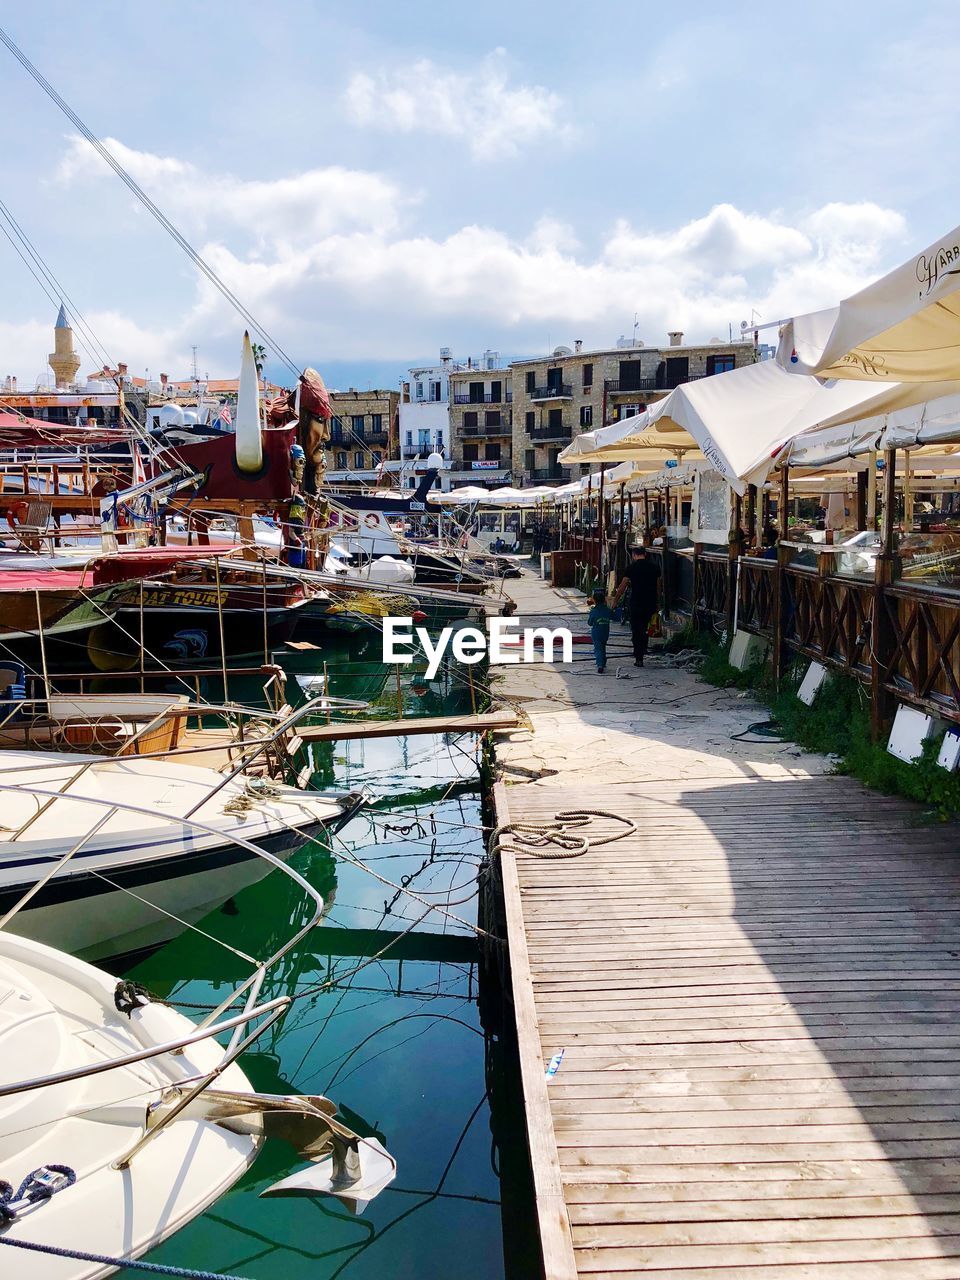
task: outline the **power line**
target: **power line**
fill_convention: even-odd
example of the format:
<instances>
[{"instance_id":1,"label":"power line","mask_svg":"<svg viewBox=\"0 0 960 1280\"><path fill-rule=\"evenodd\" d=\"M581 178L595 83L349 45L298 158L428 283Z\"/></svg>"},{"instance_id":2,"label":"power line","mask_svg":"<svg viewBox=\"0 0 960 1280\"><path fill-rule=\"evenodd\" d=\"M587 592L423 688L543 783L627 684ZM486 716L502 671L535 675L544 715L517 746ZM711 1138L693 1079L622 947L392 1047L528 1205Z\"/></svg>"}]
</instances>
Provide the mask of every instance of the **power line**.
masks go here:
<instances>
[{"instance_id":1,"label":"power line","mask_svg":"<svg viewBox=\"0 0 960 1280\"><path fill-rule=\"evenodd\" d=\"M241 316L298 378L302 372L280 345L255 318L186 238L121 164L24 54L8 34L0 27L0 40L29 74L144 206L156 219L194 264Z\"/></svg>"}]
</instances>

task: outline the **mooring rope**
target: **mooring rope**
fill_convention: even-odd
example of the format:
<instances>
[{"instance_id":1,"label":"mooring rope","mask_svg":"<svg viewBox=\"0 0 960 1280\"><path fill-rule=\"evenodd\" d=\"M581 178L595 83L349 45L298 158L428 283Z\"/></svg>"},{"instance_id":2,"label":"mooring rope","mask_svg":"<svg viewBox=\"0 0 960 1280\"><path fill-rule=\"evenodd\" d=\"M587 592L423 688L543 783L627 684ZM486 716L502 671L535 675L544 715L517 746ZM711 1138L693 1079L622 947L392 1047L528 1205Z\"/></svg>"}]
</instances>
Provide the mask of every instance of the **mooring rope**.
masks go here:
<instances>
[{"instance_id":1,"label":"mooring rope","mask_svg":"<svg viewBox=\"0 0 960 1280\"><path fill-rule=\"evenodd\" d=\"M614 842L636 833L637 827L634 821L614 812L598 809L574 809L556 812L552 819L514 821L497 826L490 836L489 849L491 857L503 852L502 836L510 834L515 842L507 847L512 853L525 852L542 859L562 859L582 856L590 849ZM591 836L582 832L595 818L608 819L620 824L622 829L603 836Z\"/></svg>"},{"instance_id":2,"label":"mooring rope","mask_svg":"<svg viewBox=\"0 0 960 1280\"><path fill-rule=\"evenodd\" d=\"M187 1280L248 1280L240 1276L181 1268L177 1266L143 1262L26 1241L0 1236L0 1244L33 1252L74 1260L95 1263L121 1269L135 1270L152 1274L187 1278Z\"/></svg>"}]
</instances>

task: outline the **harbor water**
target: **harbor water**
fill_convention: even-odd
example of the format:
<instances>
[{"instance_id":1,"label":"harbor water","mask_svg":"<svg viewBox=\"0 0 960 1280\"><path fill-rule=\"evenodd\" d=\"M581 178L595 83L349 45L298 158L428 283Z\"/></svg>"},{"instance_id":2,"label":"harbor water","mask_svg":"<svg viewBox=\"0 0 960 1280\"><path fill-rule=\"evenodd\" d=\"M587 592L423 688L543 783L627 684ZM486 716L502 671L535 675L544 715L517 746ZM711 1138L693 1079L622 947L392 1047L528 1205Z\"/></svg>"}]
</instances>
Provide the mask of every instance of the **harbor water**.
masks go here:
<instances>
[{"instance_id":1,"label":"harbor water","mask_svg":"<svg viewBox=\"0 0 960 1280\"><path fill-rule=\"evenodd\" d=\"M356 1217L333 1198L260 1198L261 1191L299 1166L295 1152L272 1139L243 1179L208 1210L148 1256L151 1261L264 1280L374 1280L457 1276L459 1280L494 1280L537 1275L535 1247L527 1232L529 1198L522 1111L513 1109L518 1090L498 993L484 975L477 935L477 875L484 856L477 739L449 735L312 744L315 786L366 790L373 802L335 835L303 847L290 863L322 892L329 908L324 921L269 976L262 995L296 997L284 1021L266 1034L241 1061L255 1090L327 1095L355 1131L379 1137L398 1161L398 1179ZM308 906L293 881L275 872L126 973L197 1018L251 971L247 957L266 958L308 917ZM293 703L319 694L325 681L332 695L366 700L377 717L469 711L477 693L463 673L446 666L436 682L427 683L422 673L381 664L379 635L368 632L277 657L287 672L287 695ZM253 701L258 689L237 682L230 695Z\"/></svg>"}]
</instances>

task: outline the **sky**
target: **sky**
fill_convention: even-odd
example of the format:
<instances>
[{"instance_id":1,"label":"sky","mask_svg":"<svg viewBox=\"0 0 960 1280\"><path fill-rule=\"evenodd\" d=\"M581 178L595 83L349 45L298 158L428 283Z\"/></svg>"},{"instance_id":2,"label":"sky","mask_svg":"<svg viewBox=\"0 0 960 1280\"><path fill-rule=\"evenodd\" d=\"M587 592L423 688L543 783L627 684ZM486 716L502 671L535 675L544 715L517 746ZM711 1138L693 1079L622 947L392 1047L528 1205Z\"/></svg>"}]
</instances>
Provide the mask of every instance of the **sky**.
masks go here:
<instances>
[{"instance_id":1,"label":"sky","mask_svg":"<svg viewBox=\"0 0 960 1280\"><path fill-rule=\"evenodd\" d=\"M405 367L435 358L442 345L464 358L493 348L509 358L547 353L556 345L610 346L623 334L660 346L673 328L697 342L738 332L742 321L771 321L836 303L951 229L959 221L954 159L960 99L953 86L960 45L955 4L808 0L804 5L581 3L489 0L484 6L365 0L344 4L276 0L267 8L240 0L99 0L78 10L74 0L47 0L35 6L0 5L0 24L298 366L314 365L333 387L394 385ZM0 45L1 197L61 286L43 291L5 238L0 237L0 376L16 374L24 386L43 378L61 289L97 337L82 371L102 352L138 374L188 376L195 345L200 373L235 375L244 323L10 55ZM281 362L271 355L267 373L290 382Z\"/></svg>"}]
</instances>

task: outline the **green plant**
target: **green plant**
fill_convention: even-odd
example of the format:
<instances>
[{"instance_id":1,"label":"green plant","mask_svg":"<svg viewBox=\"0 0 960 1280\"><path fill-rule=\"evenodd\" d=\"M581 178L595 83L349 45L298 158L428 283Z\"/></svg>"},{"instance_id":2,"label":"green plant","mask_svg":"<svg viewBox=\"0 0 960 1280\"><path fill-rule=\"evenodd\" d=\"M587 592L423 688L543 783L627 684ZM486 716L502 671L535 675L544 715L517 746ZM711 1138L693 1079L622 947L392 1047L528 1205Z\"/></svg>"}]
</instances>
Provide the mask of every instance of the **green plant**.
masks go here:
<instances>
[{"instance_id":1,"label":"green plant","mask_svg":"<svg viewBox=\"0 0 960 1280\"><path fill-rule=\"evenodd\" d=\"M767 663L741 672L729 665L728 647L707 634L687 631L674 638L668 647L674 650L695 647L705 654L698 672L702 678L721 687L737 687L751 690L768 708L782 738L796 742L806 750L836 757L838 772L853 776L882 793L899 795L923 804L942 820L960 814L960 775L944 770L935 763L940 741L928 741L919 762L908 764L889 754L884 743L874 742L871 737L869 698L861 681L841 673L832 672L809 708L797 697L798 671L789 672L777 690Z\"/></svg>"}]
</instances>

